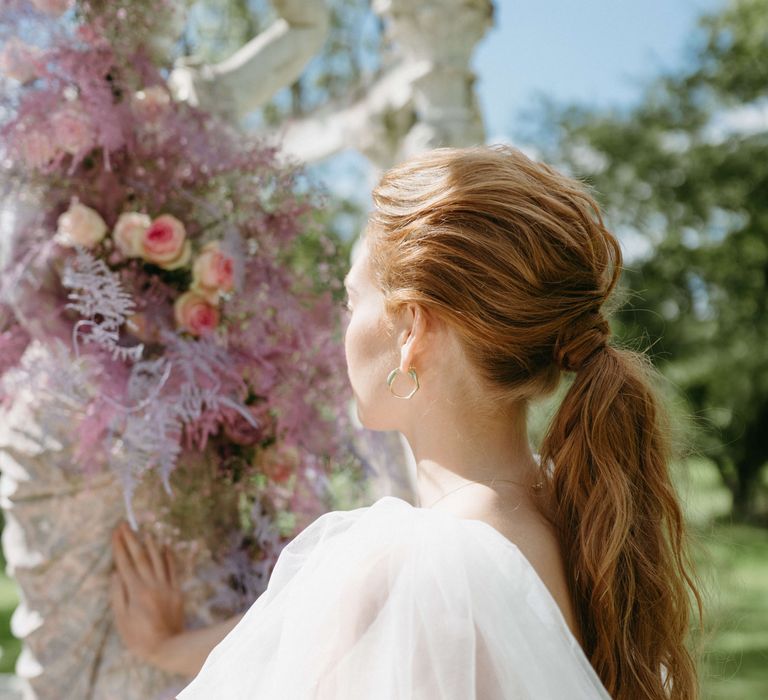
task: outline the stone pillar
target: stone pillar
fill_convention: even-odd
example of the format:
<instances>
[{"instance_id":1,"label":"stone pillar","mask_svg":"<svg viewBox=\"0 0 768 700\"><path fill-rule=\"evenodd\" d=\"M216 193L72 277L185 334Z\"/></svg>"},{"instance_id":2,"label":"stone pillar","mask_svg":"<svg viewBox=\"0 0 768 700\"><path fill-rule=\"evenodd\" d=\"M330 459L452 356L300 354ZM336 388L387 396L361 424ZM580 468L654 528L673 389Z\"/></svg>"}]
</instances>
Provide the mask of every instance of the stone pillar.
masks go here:
<instances>
[{"instance_id":1,"label":"stone pillar","mask_svg":"<svg viewBox=\"0 0 768 700\"><path fill-rule=\"evenodd\" d=\"M386 37L393 45L398 60L415 64L426 63L431 68L413 82L412 104L414 123L403 136L393 160L398 161L428 149L443 146L461 146L478 145L484 143L484 128L474 89L475 77L469 64L477 44L492 24L493 6L491 0L430 0L414 3L409 0L374 0L374 10L384 18Z\"/></svg>"},{"instance_id":2,"label":"stone pillar","mask_svg":"<svg viewBox=\"0 0 768 700\"><path fill-rule=\"evenodd\" d=\"M0 504L6 522L1 539L10 574L19 584L21 602L12 617L12 631L24 644L16 668L25 700L171 700L188 680L168 675L145 665L123 647L113 623L109 600L109 579L113 566L110 541L113 528L126 515L121 481L109 471L85 478L74 462L72 432L77 420L77 405L32 387L18 391L0 414ZM210 553L201 547L193 557L186 558L181 573L188 611L194 613L193 623L205 624L216 619L208 607L216 582L204 581L197 575L210 560ZM27 351L44 361L46 348L34 342ZM136 496L136 510L141 515L143 494L140 488Z\"/></svg>"}]
</instances>

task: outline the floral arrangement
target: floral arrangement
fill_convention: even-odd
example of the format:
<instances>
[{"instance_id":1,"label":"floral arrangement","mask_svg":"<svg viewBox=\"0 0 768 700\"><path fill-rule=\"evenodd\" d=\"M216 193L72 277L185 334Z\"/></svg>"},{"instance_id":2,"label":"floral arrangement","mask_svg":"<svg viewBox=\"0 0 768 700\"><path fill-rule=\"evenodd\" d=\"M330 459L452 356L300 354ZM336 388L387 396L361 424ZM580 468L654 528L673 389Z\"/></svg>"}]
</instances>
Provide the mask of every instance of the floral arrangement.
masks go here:
<instances>
[{"instance_id":1,"label":"floral arrangement","mask_svg":"<svg viewBox=\"0 0 768 700\"><path fill-rule=\"evenodd\" d=\"M4 83L0 135L4 212L0 226L2 261L0 288L0 397L10 401L24 387L66 398L77 418L72 425L75 464L86 476L109 468L123 479L128 516L135 521L131 500L141 479L156 477L170 494L175 473L185 484L184 464L204 460L215 484L234 499L235 527L217 535L241 571L244 559L261 565L250 570L263 581L282 543L328 508L328 484L334 470L355 465L347 450L346 379L339 339L340 308L330 292L316 293L316 280L292 263L292 253L317 203L297 167L281 161L277 152L210 116L172 98L163 80L168 41L156 28L171 24L177 10L173 2L40 0L8 0L0 11L0 78ZM187 504L217 495L197 493L192 485ZM316 232L330 257L335 243ZM317 270L328 269L327 261L317 259ZM329 291L339 282L321 279Z\"/></svg>"}]
</instances>

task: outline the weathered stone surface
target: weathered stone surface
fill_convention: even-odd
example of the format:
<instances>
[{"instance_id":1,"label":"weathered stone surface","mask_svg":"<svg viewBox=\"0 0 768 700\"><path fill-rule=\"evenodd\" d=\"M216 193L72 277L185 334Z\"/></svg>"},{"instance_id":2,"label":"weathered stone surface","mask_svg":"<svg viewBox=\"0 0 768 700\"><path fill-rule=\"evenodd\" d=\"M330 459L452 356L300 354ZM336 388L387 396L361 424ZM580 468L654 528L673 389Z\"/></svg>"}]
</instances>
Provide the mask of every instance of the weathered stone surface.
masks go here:
<instances>
[{"instance_id":1,"label":"weathered stone surface","mask_svg":"<svg viewBox=\"0 0 768 700\"><path fill-rule=\"evenodd\" d=\"M113 623L109 602L109 577L113 567L110 543L111 531L126 515L120 479L108 472L85 478L73 463L73 430L77 420L76 407L59 402L49 394L23 389L0 415L0 501L6 524L1 538L9 573L19 584L21 601L11 620L13 634L24 641L16 672L25 700L163 700L173 698L186 681L148 667L123 648ZM218 619L208 605L217 582L196 575L210 563L210 553L203 547L187 546L181 573L188 610L195 612L191 624L200 625ZM142 490L135 497L136 511L142 513ZM60 420L50 421L52 415L59 416Z\"/></svg>"}]
</instances>

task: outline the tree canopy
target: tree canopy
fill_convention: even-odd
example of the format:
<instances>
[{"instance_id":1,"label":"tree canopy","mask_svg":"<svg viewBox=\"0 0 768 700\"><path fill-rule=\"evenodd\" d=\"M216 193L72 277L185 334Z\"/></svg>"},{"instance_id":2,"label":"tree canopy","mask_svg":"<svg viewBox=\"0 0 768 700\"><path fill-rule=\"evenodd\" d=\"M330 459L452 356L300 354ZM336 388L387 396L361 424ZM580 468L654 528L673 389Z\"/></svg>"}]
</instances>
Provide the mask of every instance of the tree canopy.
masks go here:
<instances>
[{"instance_id":1,"label":"tree canopy","mask_svg":"<svg viewBox=\"0 0 768 700\"><path fill-rule=\"evenodd\" d=\"M653 81L635 107L625 111L605 111L573 107L550 109L548 155L592 183L614 229L623 240L641 242L642 253L626 261L623 279L628 299L617 315L621 334L630 338L646 337L654 361L687 398L697 428L697 446L716 463L724 481L733 494L736 517L756 516L760 506L761 475L768 460L768 115L768 5L762 0L734 0L718 13L701 18L697 45L686 70Z\"/></svg>"}]
</instances>

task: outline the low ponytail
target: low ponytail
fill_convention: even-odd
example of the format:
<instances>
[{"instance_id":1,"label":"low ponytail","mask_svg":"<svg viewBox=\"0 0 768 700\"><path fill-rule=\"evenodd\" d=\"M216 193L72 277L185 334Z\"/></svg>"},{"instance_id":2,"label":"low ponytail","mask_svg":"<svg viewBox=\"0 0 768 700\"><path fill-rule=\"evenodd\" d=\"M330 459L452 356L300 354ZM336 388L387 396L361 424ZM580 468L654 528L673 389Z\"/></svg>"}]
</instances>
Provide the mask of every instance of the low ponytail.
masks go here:
<instances>
[{"instance_id":1,"label":"low ponytail","mask_svg":"<svg viewBox=\"0 0 768 700\"><path fill-rule=\"evenodd\" d=\"M413 303L429 308L451 325L496 408L508 403L526 404L549 394L557 388L564 369L576 375L540 449L543 465L552 465L550 493L584 650L615 700L696 700L696 671L685 641L689 624L689 592L702 610L687 561L682 514L669 476L670 442L664 413L654 387L656 374L645 356L609 345L610 329L603 315L623 269L621 249L615 236L606 228L596 203L583 184L507 146L464 149L440 149L426 153L386 173L373 193L375 208L370 221L368 242L379 287L390 305Z\"/></svg>"},{"instance_id":2,"label":"low ponytail","mask_svg":"<svg viewBox=\"0 0 768 700\"><path fill-rule=\"evenodd\" d=\"M585 652L614 700L691 700L698 697L695 665L685 643L689 625L689 591L702 609L686 554L683 518L668 472L671 449L667 421L654 385L656 372L643 354L600 344L576 371L575 378L549 428L541 447L542 463L551 465L551 494L574 606Z\"/></svg>"}]
</instances>

